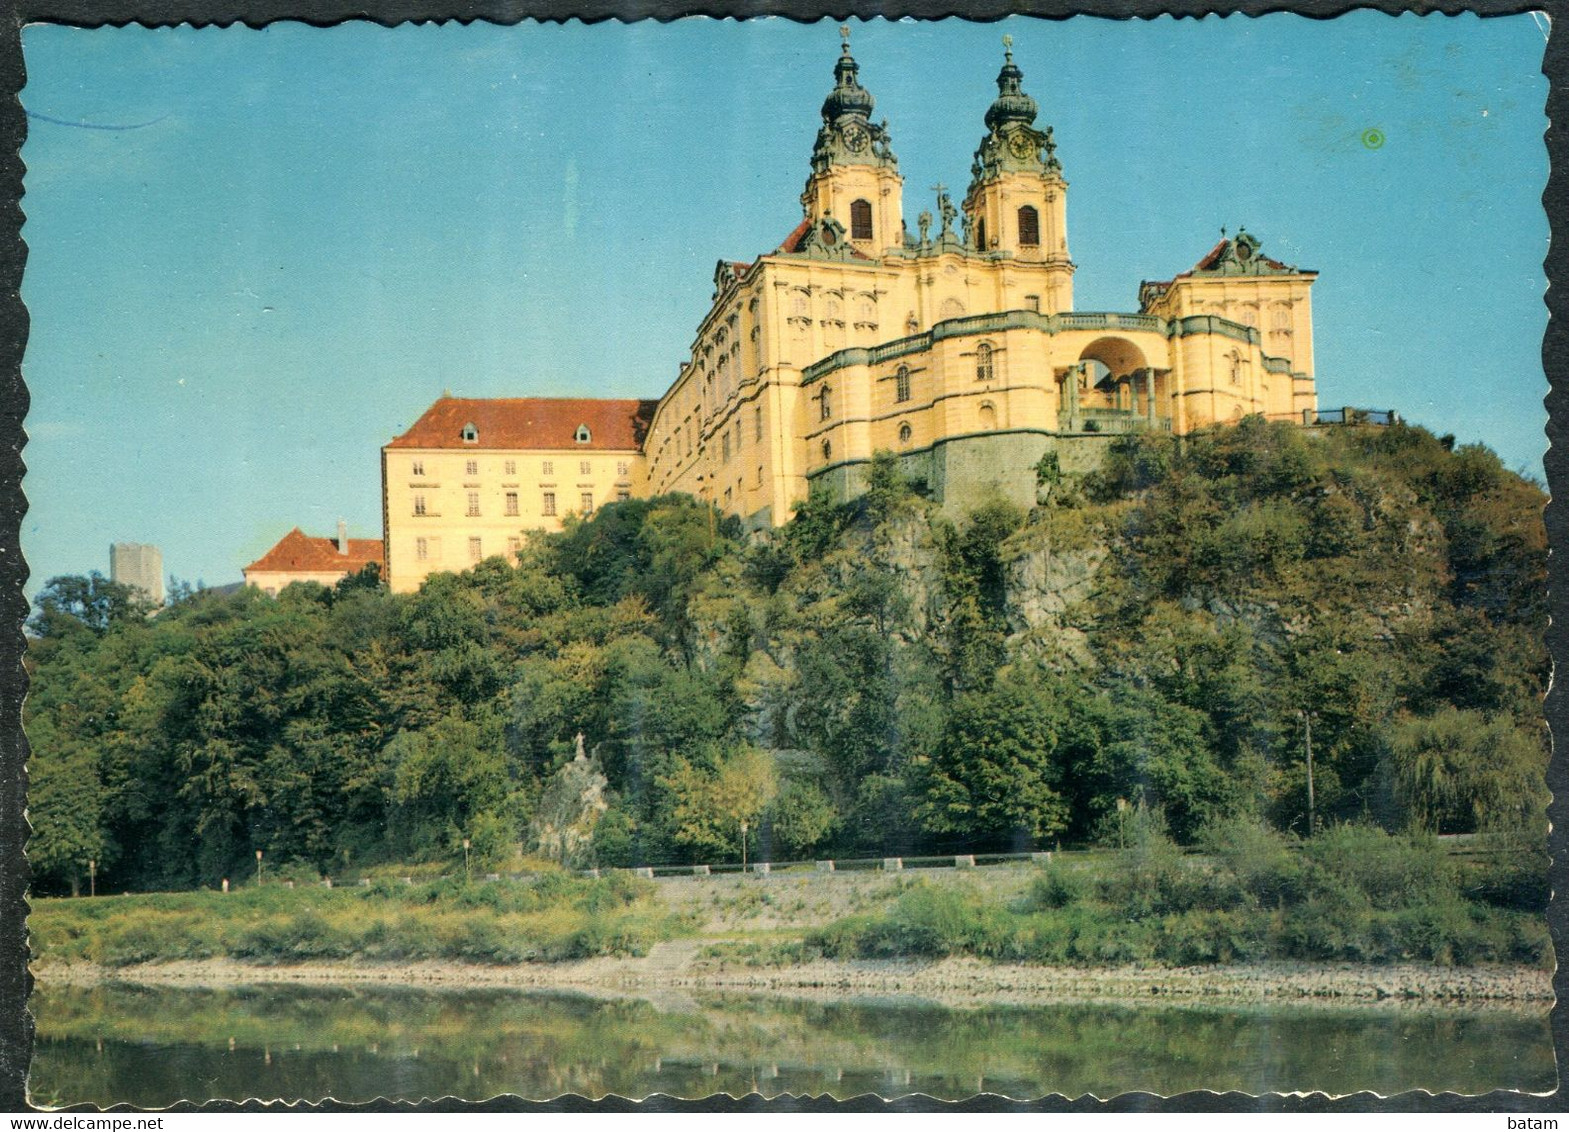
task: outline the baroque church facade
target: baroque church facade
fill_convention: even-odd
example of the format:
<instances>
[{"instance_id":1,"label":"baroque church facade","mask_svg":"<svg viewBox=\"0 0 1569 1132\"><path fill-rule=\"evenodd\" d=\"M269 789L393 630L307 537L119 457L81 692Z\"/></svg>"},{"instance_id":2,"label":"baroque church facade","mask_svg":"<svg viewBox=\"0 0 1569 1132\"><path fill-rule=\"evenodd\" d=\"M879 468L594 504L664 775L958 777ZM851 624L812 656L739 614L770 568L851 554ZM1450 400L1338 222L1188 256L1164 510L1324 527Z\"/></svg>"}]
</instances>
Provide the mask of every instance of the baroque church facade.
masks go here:
<instances>
[{"instance_id":1,"label":"baroque church facade","mask_svg":"<svg viewBox=\"0 0 1569 1132\"><path fill-rule=\"evenodd\" d=\"M936 209L907 222L899 166L886 120L874 121L875 98L860 81L847 30L813 150L798 224L775 250L747 262L720 260L711 304L675 381L656 402L614 403L618 427L616 498L686 492L741 518L752 530L782 524L813 491L842 499L858 494L874 453L895 452L908 476L943 505L962 509L990 493L1033 503L1036 462L1050 450L1068 471L1092 468L1112 437L1141 428L1181 434L1253 414L1307 423L1315 412L1310 288L1317 274L1271 260L1245 230L1222 240L1188 272L1140 286L1136 312L1075 311L1067 224L1069 187L1050 126L1042 128L1009 43L962 200L938 185ZM556 467L589 440L586 401L556 402L586 416L582 430L538 401L517 402L554 429L549 434L506 417L505 401L490 401L485 431L441 401L383 452L386 558L393 589L413 589L430 571L464 569L479 557L505 552L522 530L557 527L565 512L592 510L593 492L548 486L535 465ZM464 514L420 514L415 471L445 461L445 452L471 470L486 462L513 469L506 487L476 473L463 478ZM514 535L467 533L492 508ZM432 543L465 551L430 558Z\"/></svg>"}]
</instances>

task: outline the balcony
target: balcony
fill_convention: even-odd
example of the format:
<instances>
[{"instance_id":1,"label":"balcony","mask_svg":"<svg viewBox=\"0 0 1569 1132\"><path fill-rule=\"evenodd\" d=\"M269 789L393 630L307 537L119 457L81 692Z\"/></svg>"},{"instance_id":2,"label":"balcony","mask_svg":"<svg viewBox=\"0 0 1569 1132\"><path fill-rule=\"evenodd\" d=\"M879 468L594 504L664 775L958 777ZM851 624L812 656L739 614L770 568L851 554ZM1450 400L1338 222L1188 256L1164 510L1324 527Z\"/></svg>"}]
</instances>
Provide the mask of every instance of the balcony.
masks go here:
<instances>
[{"instance_id":1,"label":"balcony","mask_svg":"<svg viewBox=\"0 0 1569 1132\"><path fill-rule=\"evenodd\" d=\"M1156 417L1153 422L1146 414L1129 410L1101 409L1081 409L1077 414L1077 428L1067 410L1059 412L1058 432L1074 434L1124 434L1145 431L1170 432L1172 427L1171 417Z\"/></svg>"}]
</instances>

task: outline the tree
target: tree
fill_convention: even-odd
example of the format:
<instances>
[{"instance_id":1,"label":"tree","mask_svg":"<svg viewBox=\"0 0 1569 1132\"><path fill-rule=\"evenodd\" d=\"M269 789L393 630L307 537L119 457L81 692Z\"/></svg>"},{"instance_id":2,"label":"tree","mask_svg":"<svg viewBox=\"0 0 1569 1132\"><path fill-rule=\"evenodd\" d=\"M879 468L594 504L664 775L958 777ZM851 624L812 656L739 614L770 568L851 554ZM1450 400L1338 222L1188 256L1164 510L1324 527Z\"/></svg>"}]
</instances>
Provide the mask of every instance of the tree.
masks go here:
<instances>
[{"instance_id":1,"label":"tree","mask_svg":"<svg viewBox=\"0 0 1569 1132\"><path fill-rule=\"evenodd\" d=\"M405 852L425 857L449 855L481 818L501 820L509 830L508 840L515 840L518 829L516 817L521 801L513 791L497 725L483 727L453 714L420 731L403 731L389 744L385 755L391 771L392 833L400 838Z\"/></svg>"},{"instance_id":2,"label":"tree","mask_svg":"<svg viewBox=\"0 0 1569 1132\"><path fill-rule=\"evenodd\" d=\"M156 607L141 591L133 587L106 579L95 571L86 576L68 575L51 578L35 600L35 609L28 626L37 637L57 636L82 626L98 635L106 632L113 623L144 617Z\"/></svg>"},{"instance_id":3,"label":"tree","mask_svg":"<svg viewBox=\"0 0 1569 1132\"><path fill-rule=\"evenodd\" d=\"M1547 759L1541 739L1507 718L1446 706L1430 716L1400 719L1390 739L1396 794L1411 826L1440 834L1519 828L1539 821L1547 800L1544 777Z\"/></svg>"},{"instance_id":4,"label":"tree","mask_svg":"<svg viewBox=\"0 0 1569 1132\"><path fill-rule=\"evenodd\" d=\"M1198 711L1168 701L1153 692L1122 686L1113 696L1090 699L1083 706L1098 733L1097 749L1086 765L1075 766L1074 778L1089 788L1084 818L1114 813L1118 798L1160 809L1177 840L1190 841L1205 824L1228 817L1240 802L1230 777L1222 770L1204 736L1204 717Z\"/></svg>"},{"instance_id":5,"label":"tree","mask_svg":"<svg viewBox=\"0 0 1569 1132\"><path fill-rule=\"evenodd\" d=\"M875 452L867 470L866 489L859 501L868 520L874 525L882 522L895 513L915 493L911 481L901 472L899 457L892 452L880 450Z\"/></svg>"},{"instance_id":6,"label":"tree","mask_svg":"<svg viewBox=\"0 0 1569 1132\"><path fill-rule=\"evenodd\" d=\"M669 817L673 840L698 854L709 853L721 856L740 856L742 822L755 830L760 816L777 794L778 786L773 760L764 752L752 746L743 746L722 754L708 752L711 760L690 761L679 757L672 773L659 779L659 784L672 795L672 805Z\"/></svg>"},{"instance_id":7,"label":"tree","mask_svg":"<svg viewBox=\"0 0 1569 1132\"><path fill-rule=\"evenodd\" d=\"M828 837L838 824L838 815L829 798L815 783L792 779L780 789L770 810L772 831L776 846L792 857L805 855Z\"/></svg>"},{"instance_id":8,"label":"tree","mask_svg":"<svg viewBox=\"0 0 1569 1132\"><path fill-rule=\"evenodd\" d=\"M91 752L61 739L49 724L41 722L31 728L30 741L37 753L29 762L28 819L33 830L25 848L31 867L39 881L68 885L73 896L79 893L82 879L89 873L89 860L104 865L106 844L101 824L104 793L96 761Z\"/></svg>"},{"instance_id":9,"label":"tree","mask_svg":"<svg viewBox=\"0 0 1569 1132\"><path fill-rule=\"evenodd\" d=\"M1035 841L1063 831L1070 815L1061 788L1061 769L1056 752L1068 719L1056 687L1034 671L1005 670L989 688L955 696L946 731L935 753L917 768L923 795L915 814L928 830L994 838L1021 834Z\"/></svg>"}]
</instances>

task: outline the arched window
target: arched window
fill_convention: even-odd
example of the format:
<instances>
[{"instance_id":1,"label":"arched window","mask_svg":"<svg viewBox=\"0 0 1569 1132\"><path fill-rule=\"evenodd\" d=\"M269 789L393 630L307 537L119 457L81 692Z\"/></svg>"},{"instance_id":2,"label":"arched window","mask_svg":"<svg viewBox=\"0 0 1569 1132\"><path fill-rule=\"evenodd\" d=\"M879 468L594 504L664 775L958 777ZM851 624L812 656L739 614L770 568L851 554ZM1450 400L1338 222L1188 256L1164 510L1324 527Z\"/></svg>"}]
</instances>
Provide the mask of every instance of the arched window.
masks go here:
<instances>
[{"instance_id":1,"label":"arched window","mask_svg":"<svg viewBox=\"0 0 1569 1132\"><path fill-rule=\"evenodd\" d=\"M851 229L851 239L856 240L871 240L873 236L872 208L869 202L863 199L857 199L850 204Z\"/></svg>"},{"instance_id":2,"label":"arched window","mask_svg":"<svg viewBox=\"0 0 1569 1132\"><path fill-rule=\"evenodd\" d=\"M901 445L909 445L912 435L912 427L907 423L901 423L898 430L898 437Z\"/></svg>"},{"instance_id":3,"label":"arched window","mask_svg":"<svg viewBox=\"0 0 1569 1132\"><path fill-rule=\"evenodd\" d=\"M983 343L976 348L976 380L981 381L991 381L994 376L993 349L989 344Z\"/></svg>"},{"instance_id":4,"label":"arched window","mask_svg":"<svg viewBox=\"0 0 1569 1132\"><path fill-rule=\"evenodd\" d=\"M986 222L984 218L980 218L977 222L976 233L977 231L977 248L983 251L988 249Z\"/></svg>"},{"instance_id":5,"label":"arched window","mask_svg":"<svg viewBox=\"0 0 1569 1132\"><path fill-rule=\"evenodd\" d=\"M1019 241L1022 246L1039 246L1040 242L1038 211L1032 206L1024 205L1018 209Z\"/></svg>"},{"instance_id":6,"label":"arched window","mask_svg":"<svg viewBox=\"0 0 1569 1132\"><path fill-rule=\"evenodd\" d=\"M900 366L896 374L895 381L896 402L904 402L909 400L911 395L910 384L910 372L908 366Z\"/></svg>"},{"instance_id":7,"label":"arched window","mask_svg":"<svg viewBox=\"0 0 1569 1132\"><path fill-rule=\"evenodd\" d=\"M466 443L476 443L478 439L478 434L476 426L471 422L464 425L461 432L462 440Z\"/></svg>"},{"instance_id":8,"label":"arched window","mask_svg":"<svg viewBox=\"0 0 1569 1132\"><path fill-rule=\"evenodd\" d=\"M575 435L575 441L580 444L585 444L591 442L591 434L587 424L580 424L577 429Z\"/></svg>"},{"instance_id":9,"label":"arched window","mask_svg":"<svg viewBox=\"0 0 1569 1132\"><path fill-rule=\"evenodd\" d=\"M802 317L808 314L809 305L808 296L803 292L797 291L792 294L791 301L791 314L795 317Z\"/></svg>"},{"instance_id":10,"label":"arched window","mask_svg":"<svg viewBox=\"0 0 1569 1132\"><path fill-rule=\"evenodd\" d=\"M979 409L979 424L981 429L989 431L997 428L997 416L995 407L989 402L983 402Z\"/></svg>"},{"instance_id":11,"label":"arched window","mask_svg":"<svg viewBox=\"0 0 1569 1132\"><path fill-rule=\"evenodd\" d=\"M820 402L820 420L829 420L832 416L831 393L831 388L825 385L821 391Z\"/></svg>"}]
</instances>

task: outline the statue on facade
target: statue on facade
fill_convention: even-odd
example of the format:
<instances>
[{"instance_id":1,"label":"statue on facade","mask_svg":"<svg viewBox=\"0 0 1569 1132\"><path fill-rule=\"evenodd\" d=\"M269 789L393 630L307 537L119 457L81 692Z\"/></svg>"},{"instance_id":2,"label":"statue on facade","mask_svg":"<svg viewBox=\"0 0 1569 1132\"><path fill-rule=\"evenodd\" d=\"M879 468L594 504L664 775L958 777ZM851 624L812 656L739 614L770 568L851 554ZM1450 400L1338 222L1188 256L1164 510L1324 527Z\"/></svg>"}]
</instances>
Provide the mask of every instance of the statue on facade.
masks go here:
<instances>
[{"instance_id":1,"label":"statue on facade","mask_svg":"<svg viewBox=\"0 0 1569 1132\"><path fill-rule=\"evenodd\" d=\"M958 211L953 205L945 187L939 186L937 197L937 204L941 220L940 237L947 237L952 235L952 227L954 219L958 216Z\"/></svg>"},{"instance_id":2,"label":"statue on facade","mask_svg":"<svg viewBox=\"0 0 1569 1132\"><path fill-rule=\"evenodd\" d=\"M924 245L929 241L929 235L932 222L932 215L929 211L923 210L918 217L919 242Z\"/></svg>"},{"instance_id":3,"label":"statue on facade","mask_svg":"<svg viewBox=\"0 0 1569 1132\"><path fill-rule=\"evenodd\" d=\"M873 145L874 154L881 160L892 160L891 139L888 128L888 122L885 117L880 123L878 133Z\"/></svg>"},{"instance_id":4,"label":"statue on facade","mask_svg":"<svg viewBox=\"0 0 1569 1132\"><path fill-rule=\"evenodd\" d=\"M961 217L962 235L962 242L967 247L971 246L972 242L973 224L972 217L967 213Z\"/></svg>"}]
</instances>

